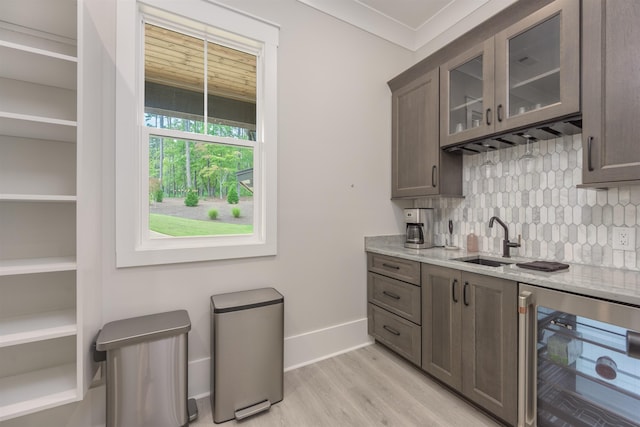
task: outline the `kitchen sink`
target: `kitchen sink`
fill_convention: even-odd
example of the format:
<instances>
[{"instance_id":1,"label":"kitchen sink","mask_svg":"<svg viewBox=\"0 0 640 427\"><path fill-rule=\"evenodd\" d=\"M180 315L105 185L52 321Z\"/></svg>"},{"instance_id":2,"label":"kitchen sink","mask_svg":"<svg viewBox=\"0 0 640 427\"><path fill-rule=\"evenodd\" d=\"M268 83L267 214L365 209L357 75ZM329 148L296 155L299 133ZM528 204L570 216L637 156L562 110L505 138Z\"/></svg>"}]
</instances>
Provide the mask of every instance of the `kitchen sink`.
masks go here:
<instances>
[{"instance_id":1,"label":"kitchen sink","mask_svg":"<svg viewBox=\"0 0 640 427\"><path fill-rule=\"evenodd\" d=\"M513 262L490 258L479 256L470 256L472 257L467 257L452 259L458 261L476 264L479 265L494 267L500 267L506 265L512 264Z\"/></svg>"}]
</instances>

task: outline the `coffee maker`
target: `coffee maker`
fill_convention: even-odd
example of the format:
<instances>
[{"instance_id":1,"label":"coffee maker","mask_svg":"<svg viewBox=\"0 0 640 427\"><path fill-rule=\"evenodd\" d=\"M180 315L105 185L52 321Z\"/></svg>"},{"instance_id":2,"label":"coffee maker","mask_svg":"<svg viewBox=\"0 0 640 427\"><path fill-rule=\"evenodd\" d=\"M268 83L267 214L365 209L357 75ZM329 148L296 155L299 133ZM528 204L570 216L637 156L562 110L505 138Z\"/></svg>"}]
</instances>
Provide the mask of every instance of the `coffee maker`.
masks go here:
<instances>
[{"instance_id":1,"label":"coffee maker","mask_svg":"<svg viewBox=\"0 0 640 427\"><path fill-rule=\"evenodd\" d=\"M404 247L415 249L422 249L434 247L433 240L433 234L434 216L433 209L429 208L406 208L404 211L404 217L406 225L406 233Z\"/></svg>"}]
</instances>

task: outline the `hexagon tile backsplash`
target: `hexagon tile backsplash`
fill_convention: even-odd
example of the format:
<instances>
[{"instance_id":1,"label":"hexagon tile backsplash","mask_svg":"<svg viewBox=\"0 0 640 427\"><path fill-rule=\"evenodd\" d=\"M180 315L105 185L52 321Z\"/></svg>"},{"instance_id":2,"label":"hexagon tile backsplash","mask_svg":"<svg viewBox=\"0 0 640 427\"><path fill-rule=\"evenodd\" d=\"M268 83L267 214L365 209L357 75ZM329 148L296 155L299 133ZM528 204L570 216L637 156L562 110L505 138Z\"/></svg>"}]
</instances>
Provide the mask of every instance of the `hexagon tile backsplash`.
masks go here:
<instances>
[{"instance_id":1,"label":"hexagon tile backsplash","mask_svg":"<svg viewBox=\"0 0 640 427\"><path fill-rule=\"evenodd\" d=\"M519 146L490 153L465 156L463 162L463 198L417 199L413 207L430 207L435 209L435 243L443 246L448 235L447 223L450 218L454 224L453 245L466 247L466 235L472 231L478 236L480 251L501 254L501 243L504 237L502 227L488 228L489 219L495 214L508 225L512 242L522 235L522 247L511 250L513 255L549 260L621 268L640 271L640 186L630 186L601 190L576 188L581 183L582 165L581 134L530 144L530 157L525 146ZM614 250L612 246L613 227L632 227L636 234L636 251Z\"/></svg>"}]
</instances>

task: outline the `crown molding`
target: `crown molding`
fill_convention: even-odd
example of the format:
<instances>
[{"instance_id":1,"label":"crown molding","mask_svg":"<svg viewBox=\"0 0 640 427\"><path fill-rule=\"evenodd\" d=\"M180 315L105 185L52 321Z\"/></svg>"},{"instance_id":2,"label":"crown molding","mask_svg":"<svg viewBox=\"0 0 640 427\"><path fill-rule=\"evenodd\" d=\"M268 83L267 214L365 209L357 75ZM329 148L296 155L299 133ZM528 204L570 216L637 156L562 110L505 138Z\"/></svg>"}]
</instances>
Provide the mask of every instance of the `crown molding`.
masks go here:
<instances>
[{"instance_id":1,"label":"crown molding","mask_svg":"<svg viewBox=\"0 0 640 427\"><path fill-rule=\"evenodd\" d=\"M425 48L438 39L439 48L443 46L507 7L518 0L452 0L443 8L416 29L400 22L356 0L297 0L297 1L393 43L414 52Z\"/></svg>"}]
</instances>

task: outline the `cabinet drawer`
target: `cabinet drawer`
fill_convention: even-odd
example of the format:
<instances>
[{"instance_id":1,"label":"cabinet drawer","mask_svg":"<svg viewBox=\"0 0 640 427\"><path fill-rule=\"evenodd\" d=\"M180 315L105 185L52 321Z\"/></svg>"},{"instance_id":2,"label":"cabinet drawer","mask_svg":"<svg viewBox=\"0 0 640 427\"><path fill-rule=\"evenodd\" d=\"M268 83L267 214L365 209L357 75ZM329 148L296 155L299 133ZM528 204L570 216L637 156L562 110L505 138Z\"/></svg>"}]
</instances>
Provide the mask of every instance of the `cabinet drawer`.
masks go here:
<instances>
[{"instance_id":1,"label":"cabinet drawer","mask_svg":"<svg viewBox=\"0 0 640 427\"><path fill-rule=\"evenodd\" d=\"M386 276L390 277L420 286L420 263L416 261L412 261L394 257L371 253L368 253L368 270Z\"/></svg>"},{"instance_id":2,"label":"cabinet drawer","mask_svg":"<svg viewBox=\"0 0 640 427\"><path fill-rule=\"evenodd\" d=\"M368 272L368 285L367 289L368 297L368 302L373 303L389 311L415 323L421 324L421 298L420 287L374 273Z\"/></svg>"},{"instance_id":3,"label":"cabinet drawer","mask_svg":"<svg viewBox=\"0 0 640 427\"><path fill-rule=\"evenodd\" d=\"M368 304L368 333L380 342L386 345L399 354L415 364L420 366L421 354L421 327L407 320L402 318L372 304Z\"/></svg>"}]
</instances>

